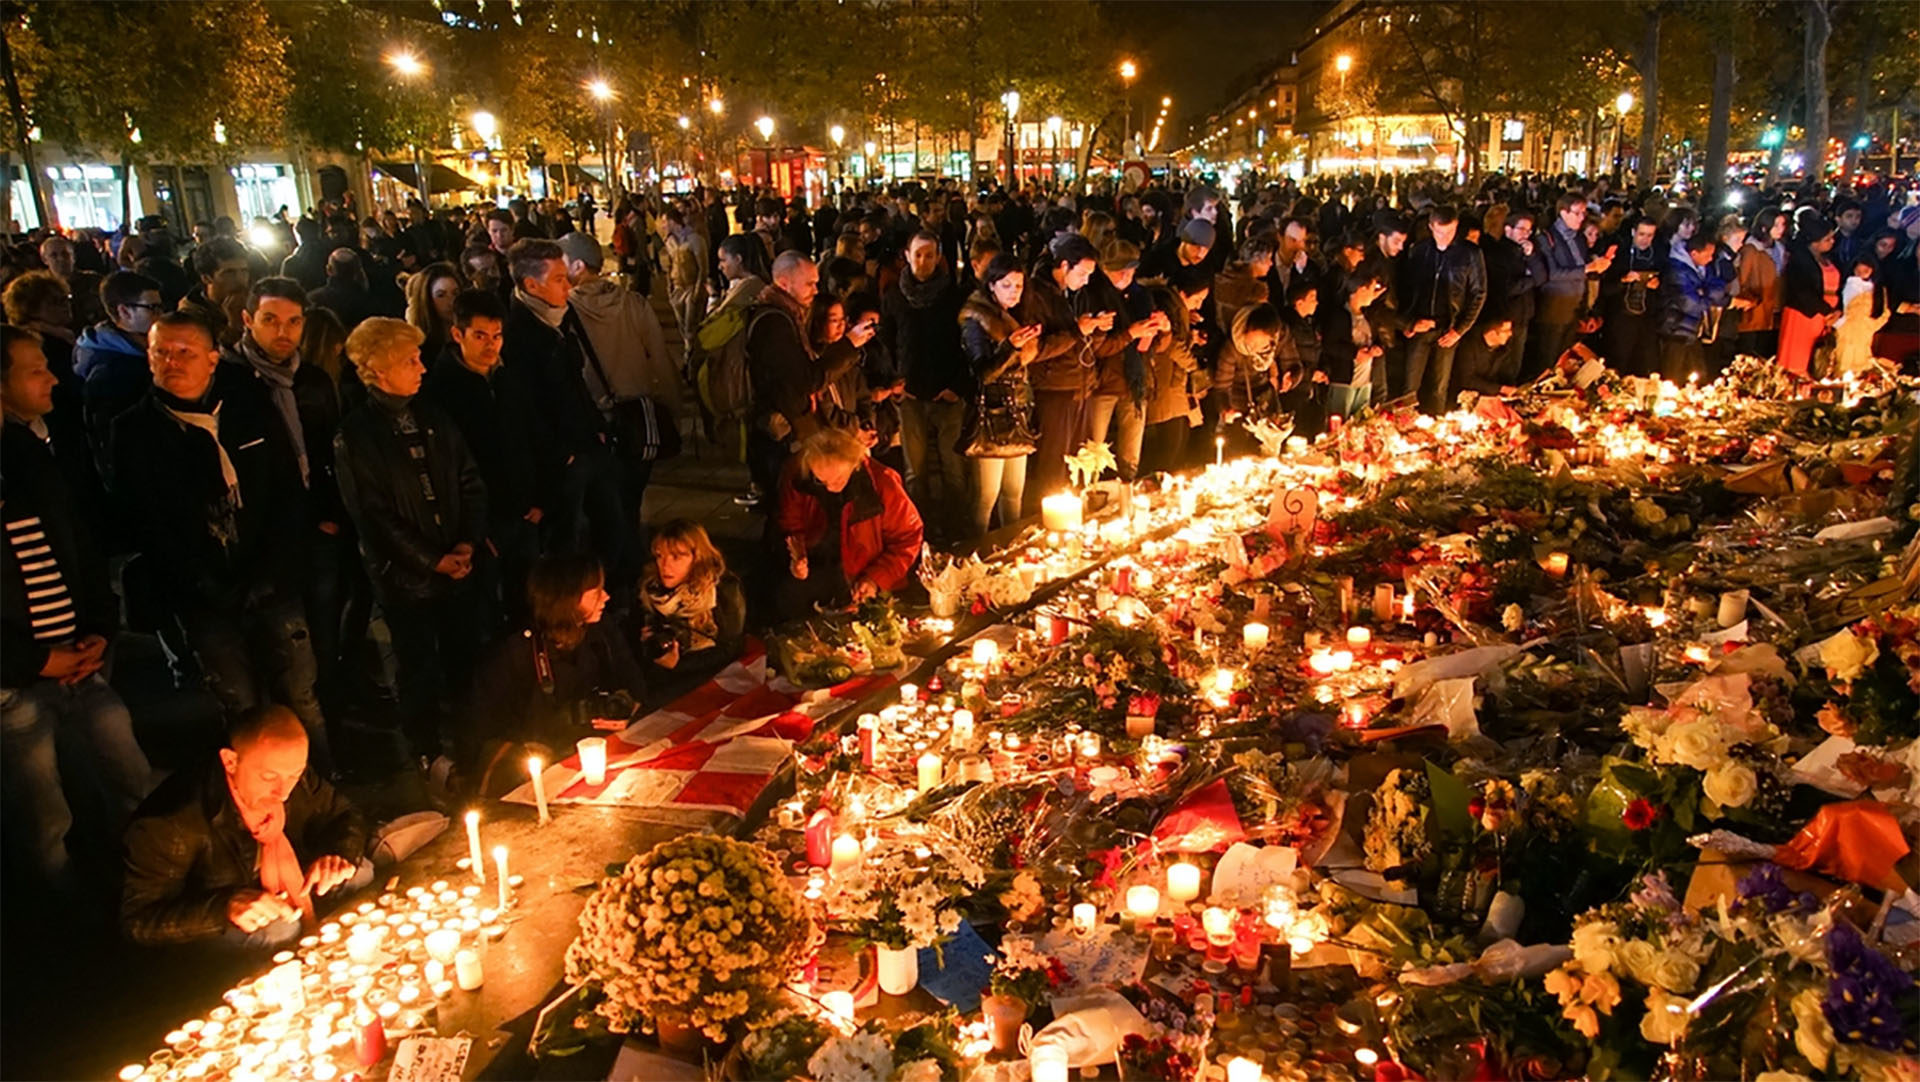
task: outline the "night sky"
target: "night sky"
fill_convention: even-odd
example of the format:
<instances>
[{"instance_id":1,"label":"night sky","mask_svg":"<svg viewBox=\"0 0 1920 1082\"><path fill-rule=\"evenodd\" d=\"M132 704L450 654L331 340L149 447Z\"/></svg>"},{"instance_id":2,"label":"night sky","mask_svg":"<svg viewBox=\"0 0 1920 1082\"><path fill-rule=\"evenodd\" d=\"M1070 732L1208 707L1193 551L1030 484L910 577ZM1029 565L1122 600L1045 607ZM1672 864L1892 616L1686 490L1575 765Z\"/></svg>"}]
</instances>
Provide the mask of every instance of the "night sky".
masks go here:
<instances>
[{"instance_id":1,"label":"night sky","mask_svg":"<svg viewBox=\"0 0 1920 1082\"><path fill-rule=\"evenodd\" d=\"M1273 65L1302 40L1316 19L1332 6L1332 0L1105 0L1103 5L1111 21L1120 29L1121 42L1144 68L1135 89L1136 103L1155 102L1169 94L1175 102L1163 146L1184 144L1187 126L1198 122L1243 87L1254 74ZM1149 120L1157 105L1147 110Z\"/></svg>"}]
</instances>

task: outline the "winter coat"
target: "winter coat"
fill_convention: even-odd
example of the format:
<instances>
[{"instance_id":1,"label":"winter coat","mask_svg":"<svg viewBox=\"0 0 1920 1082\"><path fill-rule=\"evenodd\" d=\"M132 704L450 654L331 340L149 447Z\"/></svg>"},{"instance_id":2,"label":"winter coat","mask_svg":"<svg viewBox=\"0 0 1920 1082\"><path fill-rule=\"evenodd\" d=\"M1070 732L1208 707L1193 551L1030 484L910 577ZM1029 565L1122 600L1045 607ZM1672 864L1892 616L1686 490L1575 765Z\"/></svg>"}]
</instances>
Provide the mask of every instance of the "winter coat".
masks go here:
<instances>
[{"instance_id":1,"label":"winter coat","mask_svg":"<svg viewBox=\"0 0 1920 1082\"><path fill-rule=\"evenodd\" d=\"M531 508L557 508L562 461L554 457L544 423L522 372L498 364L486 377L469 369L451 349L425 378L419 399L446 415L458 429L477 466L486 489L489 518L496 522L521 520Z\"/></svg>"},{"instance_id":2,"label":"winter coat","mask_svg":"<svg viewBox=\"0 0 1920 1082\"><path fill-rule=\"evenodd\" d=\"M1028 277L1021 308L1043 327L1038 354L1029 367L1029 377L1037 392L1071 392L1083 398L1091 391L1101 348L1105 344L1108 332L1098 331L1082 336L1077 322L1078 316L1099 311L1088 287L1069 295L1055 283L1051 275L1042 270ZM1116 333L1124 333L1116 316Z\"/></svg>"},{"instance_id":3,"label":"winter coat","mask_svg":"<svg viewBox=\"0 0 1920 1082\"><path fill-rule=\"evenodd\" d=\"M1773 252L1751 239L1741 252L1738 268L1738 283L1739 295L1753 299L1756 304L1742 313L1738 330L1742 332L1763 332L1777 328L1782 301L1782 278Z\"/></svg>"},{"instance_id":4,"label":"winter coat","mask_svg":"<svg viewBox=\"0 0 1920 1082\"><path fill-rule=\"evenodd\" d=\"M158 388L116 420L112 439L114 488L148 568L175 611L234 611L267 599L298 597L307 562L308 513L294 450L278 412L254 381L226 366L217 367L211 394L218 403L219 440L236 471L240 500L231 508L219 453L208 433L173 416Z\"/></svg>"},{"instance_id":5,"label":"winter coat","mask_svg":"<svg viewBox=\"0 0 1920 1082\"><path fill-rule=\"evenodd\" d=\"M476 464L455 423L431 405L370 390L368 402L343 419L335 442L342 496L356 526L365 567L381 598L391 601L421 601L449 593L461 584L433 569L440 559L463 542L479 553L486 538L487 493ZM409 413L427 450L424 463L416 464L402 428ZM418 475L424 468L434 496L430 501Z\"/></svg>"},{"instance_id":6,"label":"winter coat","mask_svg":"<svg viewBox=\"0 0 1920 1082\"><path fill-rule=\"evenodd\" d=\"M1586 288L1586 265L1591 259L1583 236L1576 230L1571 231L1556 217L1549 228L1535 239L1536 250L1545 249L1546 276L1539 286L1537 305L1539 318L1550 323L1570 323L1574 321L1584 300Z\"/></svg>"},{"instance_id":7,"label":"winter coat","mask_svg":"<svg viewBox=\"0 0 1920 1082\"><path fill-rule=\"evenodd\" d=\"M523 301L515 297L504 325L502 363L513 369L530 390L557 457L563 462L605 446L606 422L585 380L587 346L581 319L569 308L557 329L549 325Z\"/></svg>"},{"instance_id":8,"label":"winter coat","mask_svg":"<svg viewBox=\"0 0 1920 1082\"><path fill-rule=\"evenodd\" d=\"M1429 314L1411 310L1424 292L1434 298L1431 311L1438 330L1464 335L1479 318L1487 293L1486 273L1482 255L1477 247L1457 239L1445 249L1439 249L1430 238L1412 245L1401 265L1398 295L1402 323L1408 326Z\"/></svg>"},{"instance_id":9,"label":"winter coat","mask_svg":"<svg viewBox=\"0 0 1920 1082\"><path fill-rule=\"evenodd\" d=\"M118 626L119 604L110 584L106 562L86 519L83 500L69 480L69 465L60 461L70 453L44 439L23 423L8 418L0 432L0 458L5 464L4 480L0 480L0 499L10 520L37 515L46 546L72 603L78 638L93 635L111 637ZM12 543L6 543L0 575L0 688L27 688L38 681L49 654L48 645L35 641L28 599L27 575Z\"/></svg>"},{"instance_id":10,"label":"winter coat","mask_svg":"<svg viewBox=\"0 0 1920 1082\"><path fill-rule=\"evenodd\" d=\"M941 267L932 279L922 282L909 271L903 272L882 298L880 334L905 380L907 393L917 399L930 400L948 390L963 400L973 395L973 382L961 348L958 324L964 297L949 271Z\"/></svg>"},{"instance_id":11,"label":"winter coat","mask_svg":"<svg viewBox=\"0 0 1920 1082\"><path fill-rule=\"evenodd\" d=\"M144 397L153 379L144 342L135 339L107 320L83 330L76 342L73 355L74 372L82 380L85 424L97 463L104 469L110 458L107 444L113 420Z\"/></svg>"},{"instance_id":12,"label":"winter coat","mask_svg":"<svg viewBox=\"0 0 1920 1082\"><path fill-rule=\"evenodd\" d=\"M849 585L863 577L883 591L898 590L918 556L923 539L922 518L907 494L897 473L870 457L853 471L841 512L839 547L842 569ZM789 462L782 477L776 522L778 536L799 538L810 551L830 528L822 498L826 493L796 459Z\"/></svg>"},{"instance_id":13,"label":"winter coat","mask_svg":"<svg viewBox=\"0 0 1920 1082\"><path fill-rule=\"evenodd\" d=\"M307 463L308 508L313 522L343 522L344 512L338 491L333 448L333 438L342 415L339 396L331 379L318 366L303 363L295 371L291 388L300 422L303 450ZM263 393L272 396L272 387L245 359L238 356L238 348L223 353L222 366L233 366L235 380L253 379Z\"/></svg>"},{"instance_id":14,"label":"winter coat","mask_svg":"<svg viewBox=\"0 0 1920 1082\"><path fill-rule=\"evenodd\" d=\"M1150 287L1154 307L1168 315L1172 330L1156 334L1148 343L1146 356L1147 394L1144 404L1145 424L1154 424L1177 419L1192 420L1198 416L1198 399L1193 392L1196 384L1194 373L1199 370L1201 380L1207 378L1194 351L1192 339L1192 315L1177 292L1165 286Z\"/></svg>"},{"instance_id":15,"label":"winter coat","mask_svg":"<svg viewBox=\"0 0 1920 1082\"><path fill-rule=\"evenodd\" d=\"M1663 277L1661 295L1663 300L1659 333L1664 337L1690 339L1697 336L1710 309L1725 305L1732 284L1714 273L1713 266L1701 267L1689 258L1671 260Z\"/></svg>"},{"instance_id":16,"label":"winter coat","mask_svg":"<svg viewBox=\"0 0 1920 1082\"><path fill-rule=\"evenodd\" d=\"M681 410L680 379L667 347L663 328L647 299L614 280L595 278L575 286L569 297L569 309L578 317L593 352L612 387L607 389L615 401L629 401L645 395L676 413ZM599 375L590 364L585 374L591 388L599 383Z\"/></svg>"},{"instance_id":17,"label":"winter coat","mask_svg":"<svg viewBox=\"0 0 1920 1082\"><path fill-rule=\"evenodd\" d=\"M1783 308L1790 309L1810 318L1831 314L1837 311L1837 306L1828 301L1824 281L1823 266L1828 260L1816 254L1803 242L1790 246L1781 279L1781 301Z\"/></svg>"},{"instance_id":18,"label":"winter coat","mask_svg":"<svg viewBox=\"0 0 1920 1082\"><path fill-rule=\"evenodd\" d=\"M483 664L477 669L467 712L483 740L528 741L542 743L559 753L582 737L596 735L587 725L592 716L583 717L578 704L604 694L625 693L638 699L644 682L642 671L621 631L609 620L587 625L583 640L571 650L544 650L548 679L543 682L538 657L542 648L535 633L527 630L502 640L488 650Z\"/></svg>"}]
</instances>

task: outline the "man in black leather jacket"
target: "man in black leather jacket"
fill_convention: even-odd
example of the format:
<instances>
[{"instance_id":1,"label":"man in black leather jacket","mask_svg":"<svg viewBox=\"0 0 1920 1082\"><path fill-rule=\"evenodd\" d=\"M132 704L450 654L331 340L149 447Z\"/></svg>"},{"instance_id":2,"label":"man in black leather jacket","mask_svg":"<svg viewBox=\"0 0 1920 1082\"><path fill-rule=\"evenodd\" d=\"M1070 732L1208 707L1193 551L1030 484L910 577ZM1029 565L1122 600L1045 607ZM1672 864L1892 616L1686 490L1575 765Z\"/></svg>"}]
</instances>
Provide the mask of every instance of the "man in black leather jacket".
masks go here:
<instances>
[{"instance_id":1,"label":"man in black leather jacket","mask_svg":"<svg viewBox=\"0 0 1920 1082\"><path fill-rule=\"evenodd\" d=\"M1418 393L1421 411L1436 415L1447 411L1455 348L1479 318L1486 296L1486 271L1480 249L1460 239L1458 215L1450 206L1437 205L1429 211L1430 236L1412 246L1403 262L1397 296L1405 352L1400 377L1395 383L1394 394Z\"/></svg>"}]
</instances>

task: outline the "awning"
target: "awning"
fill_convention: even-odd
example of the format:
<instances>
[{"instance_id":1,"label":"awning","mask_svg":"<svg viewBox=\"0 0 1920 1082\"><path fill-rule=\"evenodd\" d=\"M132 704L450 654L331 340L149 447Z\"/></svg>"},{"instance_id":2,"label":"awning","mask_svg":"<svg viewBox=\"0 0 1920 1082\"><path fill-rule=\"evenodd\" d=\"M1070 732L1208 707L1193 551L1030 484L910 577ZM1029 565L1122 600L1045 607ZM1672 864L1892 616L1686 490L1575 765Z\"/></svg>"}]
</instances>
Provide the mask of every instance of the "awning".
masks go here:
<instances>
[{"instance_id":1,"label":"awning","mask_svg":"<svg viewBox=\"0 0 1920 1082\"><path fill-rule=\"evenodd\" d=\"M428 175L433 193L468 190L479 190L481 185L445 165L435 162L429 165ZM376 168L382 173L417 191L420 187L413 163L397 162L376 162Z\"/></svg>"},{"instance_id":2,"label":"awning","mask_svg":"<svg viewBox=\"0 0 1920 1082\"><path fill-rule=\"evenodd\" d=\"M579 187L582 183L603 184L601 173L592 168L555 162L550 162L543 167L550 183L561 183L569 187Z\"/></svg>"}]
</instances>

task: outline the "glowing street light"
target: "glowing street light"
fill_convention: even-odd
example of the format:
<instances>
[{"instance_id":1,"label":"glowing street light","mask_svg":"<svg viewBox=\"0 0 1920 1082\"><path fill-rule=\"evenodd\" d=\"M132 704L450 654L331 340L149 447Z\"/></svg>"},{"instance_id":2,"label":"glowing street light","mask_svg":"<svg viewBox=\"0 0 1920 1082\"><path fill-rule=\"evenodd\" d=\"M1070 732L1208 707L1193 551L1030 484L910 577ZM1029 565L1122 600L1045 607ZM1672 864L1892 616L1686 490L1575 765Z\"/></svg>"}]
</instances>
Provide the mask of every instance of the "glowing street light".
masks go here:
<instances>
[{"instance_id":1,"label":"glowing street light","mask_svg":"<svg viewBox=\"0 0 1920 1082\"><path fill-rule=\"evenodd\" d=\"M480 110L473 113L470 118L470 123L475 133L483 143L491 143L498 130L496 117L490 111Z\"/></svg>"},{"instance_id":2,"label":"glowing street light","mask_svg":"<svg viewBox=\"0 0 1920 1082\"><path fill-rule=\"evenodd\" d=\"M837 148L842 145L846 134L845 128L842 125L836 124L830 127L829 132L829 136Z\"/></svg>"},{"instance_id":3,"label":"glowing street light","mask_svg":"<svg viewBox=\"0 0 1920 1082\"><path fill-rule=\"evenodd\" d=\"M725 110L725 106L723 100L716 96L709 101L708 106L710 112L717 116L724 114Z\"/></svg>"},{"instance_id":4,"label":"glowing street light","mask_svg":"<svg viewBox=\"0 0 1920 1082\"><path fill-rule=\"evenodd\" d=\"M399 50L386 56L386 60L396 73L403 77L411 78L421 74L425 71L425 65L412 50Z\"/></svg>"},{"instance_id":5,"label":"glowing street light","mask_svg":"<svg viewBox=\"0 0 1920 1082\"><path fill-rule=\"evenodd\" d=\"M1123 60L1119 67L1119 73L1123 80L1130 81L1134 79L1138 74L1138 70L1134 62L1130 60Z\"/></svg>"},{"instance_id":6,"label":"glowing street light","mask_svg":"<svg viewBox=\"0 0 1920 1082\"><path fill-rule=\"evenodd\" d=\"M677 118L677 125L684 131L690 129L691 123L690 116L682 115Z\"/></svg>"},{"instance_id":7,"label":"glowing street light","mask_svg":"<svg viewBox=\"0 0 1920 1082\"><path fill-rule=\"evenodd\" d=\"M1630 111L1635 103L1635 96L1629 91L1622 91L1615 99L1616 110L1618 114L1623 115Z\"/></svg>"},{"instance_id":8,"label":"glowing street light","mask_svg":"<svg viewBox=\"0 0 1920 1082\"><path fill-rule=\"evenodd\" d=\"M775 120L769 116L763 115L754 122L754 126L760 133L765 140L771 141L775 128Z\"/></svg>"},{"instance_id":9,"label":"glowing street light","mask_svg":"<svg viewBox=\"0 0 1920 1082\"><path fill-rule=\"evenodd\" d=\"M596 100L603 103L610 102L614 96L614 91L610 84L603 78L597 78L586 83L586 88L591 96Z\"/></svg>"},{"instance_id":10,"label":"glowing street light","mask_svg":"<svg viewBox=\"0 0 1920 1082\"><path fill-rule=\"evenodd\" d=\"M1170 95L1162 98L1161 104L1163 109L1170 108L1172 101Z\"/></svg>"}]
</instances>

